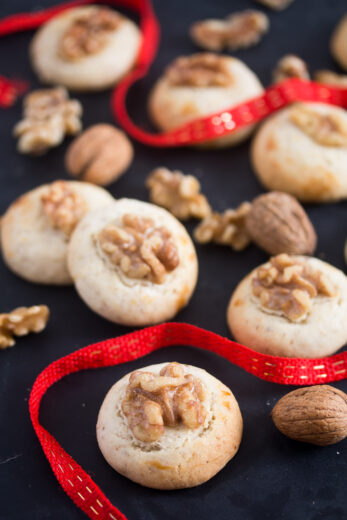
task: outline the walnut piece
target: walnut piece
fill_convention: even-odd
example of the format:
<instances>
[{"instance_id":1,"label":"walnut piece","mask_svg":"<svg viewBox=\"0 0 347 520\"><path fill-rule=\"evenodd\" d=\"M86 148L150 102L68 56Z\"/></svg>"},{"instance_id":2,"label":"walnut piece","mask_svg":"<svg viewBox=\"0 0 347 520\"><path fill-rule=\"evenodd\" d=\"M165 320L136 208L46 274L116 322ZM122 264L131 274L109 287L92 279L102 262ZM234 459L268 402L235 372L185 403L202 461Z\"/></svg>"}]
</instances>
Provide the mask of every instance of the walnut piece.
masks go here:
<instances>
[{"instance_id":1,"label":"walnut piece","mask_svg":"<svg viewBox=\"0 0 347 520\"><path fill-rule=\"evenodd\" d=\"M265 6L274 10L282 10L288 7L293 1L294 0L254 0L261 4Z\"/></svg>"},{"instance_id":2,"label":"walnut piece","mask_svg":"<svg viewBox=\"0 0 347 520\"><path fill-rule=\"evenodd\" d=\"M246 10L241 12L237 12L232 14L224 20L220 20L210 19L197 22L191 26L190 33L192 38L195 43L205 49L215 51L221 51L226 48L233 51L242 48L246 48L258 43L263 35L267 32L269 25L268 17L262 12L254 10Z\"/></svg>"},{"instance_id":3,"label":"walnut piece","mask_svg":"<svg viewBox=\"0 0 347 520\"><path fill-rule=\"evenodd\" d=\"M121 226L112 224L108 225L99 232L96 238L96 245L112 264L119 267L123 274L130 278L149 281L160 284L164 282L167 273L172 271L179 265L179 258L177 248L173 240L170 232L164 227L156 227L154 221L149 218L140 217L130 214L124 214Z\"/></svg>"},{"instance_id":4,"label":"walnut piece","mask_svg":"<svg viewBox=\"0 0 347 520\"><path fill-rule=\"evenodd\" d=\"M202 384L199 379L189 374L185 375L181 365L174 362L164 366L158 377L150 372L135 371L130 375L125 397L121 405L122 410L127 419L129 427L136 438L144 442L153 442L159 439L164 432L165 426L174 427L182 423L189 429L196 429L204 423L206 412L203 402L205 398L205 392Z\"/></svg>"},{"instance_id":5,"label":"walnut piece","mask_svg":"<svg viewBox=\"0 0 347 520\"><path fill-rule=\"evenodd\" d=\"M251 204L247 202L243 202L236 210L228 209L222 214L214 212L207 216L197 227L194 232L194 236L198 243L203 243L214 242L218 244L231 246L234 250L238 251L243 249L248 246L251 240L246 230L245 223L246 218L251 208Z\"/></svg>"},{"instance_id":6,"label":"walnut piece","mask_svg":"<svg viewBox=\"0 0 347 520\"><path fill-rule=\"evenodd\" d=\"M95 54L102 50L107 43L109 34L118 28L123 18L120 14L106 7L96 7L86 13L75 19L64 33L59 44L59 54L64 60L71 61L77 61L84 57Z\"/></svg>"},{"instance_id":7,"label":"walnut piece","mask_svg":"<svg viewBox=\"0 0 347 520\"><path fill-rule=\"evenodd\" d=\"M11 347L15 344L14 336L21 336L29 334L31 332L41 332L45 327L49 318L49 310L47 306L43 305L36 305L31 307L19 307L9 313L0 314L0 349Z\"/></svg>"},{"instance_id":8,"label":"walnut piece","mask_svg":"<svg viewBox=\"0 0 347 520\"><path fill-rule=\"evenodd\" d=\"M211 211L210 206L205 196L200 193L201 186L197 178L191 175L185 175L178 171L171 171L166 168L162 167L153 170L147 179L146 185L150 192L149 195L151 202L167 209L178 218L182 220L186 220L190 218L196 218L201 219L207 216Z\"/></svg>"},{"instance_id":9,"label":"walnut piece","mask_svg":"<svg viewBox=\"0 0 347 520\"><path fill-rule=\"evenodd\" d=\"M167 69L165 74L169 82L173 86L206 87L216 86L214 87L223 87L230 86L234 81L228 66L228 62L225 57L209 53L200 53L190 56L177 58Z\"/></svg>"},{"instance_id":10,"label":"walnut piece","mask_svg":"<svg viewBox=\"0 0 347 520\"><path fill-rule=\"evenodd\" d=\"M269 263L258 268L255 275L252 280L252 291L254 296L260 300L260 304L263 309L269 312L283 316L292 322L299 322L304 320L310 312L313 304L313 299L318 296L332 297L336 295L336 289L332 284L327 276L320 271L311 267L307 262L298 260L286 254L280 254L270 259Z\"/></svg>"},{"instance_id":11,"label":"walnut piece","mask_svg":"<svg viewBox=\"0 0 347 520\"><path fill-rule=\"evenodd\" d=\"M340 87L347 87L347 74L343 75L344 74L338 74L332 71L326 70L320 70L315 72L314 76L314 80L317 82L329 85L332 85Z\"/></svg>"},{"instance_id":12,"label":"walnut piece","mask_svg":"<svg viewBox=\"0 0 347 520\"><path fill-rule=\"evenodd\" d=\"M70 100L66 89L62 87L58 87L51 89L47 89L37 90L30 93L25 97L23 114L24 118L16 124L13 131L15 137L19 137L18 146L19 153L26 153L37 155L44 153L50 148L59 145L63 140L65 135L73 135L80 131L82 125L80 119L82 112L81 104L76 100Z\"/></svg>"},{"instance_id":13,"label":"walnut piece","mask_svg":"<svg viewBox=\"0 0 347 520\"><path fill-rule=\"evenodd\" d=\"M71 188L67 182L63 181L54 181L47 189L47 191L42 194L41 201L45 215L47 216L52 226L56 229L62 231L65 235L70 236L75 227L88 210L87 204L85 200L81 195Z\"/></svg>"},{"instance_id":14,"label":"walnut piece","mask_svg":"<svg viewBox=\"0 0 347 520\"><path fill-rule=\"evenodd\" d=\"M300 103L294 106L290 112L290 120L298 127L319 144L324 146L339 147L347 147L347 122L341 115L336 113L324 114L318 112Z\"/></svg>"},{"instance_id":15,"label":"walnut piece","mask_svg":"<svg viewBox=\"0 0 347 520\"><path fill-rule=\"evenodd\" d=\"M305 80L309 80L310 78L307 65L301 58L295 55L288 54L282 57L277 63L275 68L273 72L273 79L275 83L283 81L290 78L297 78Z\"/></svg>"}]
</instances>

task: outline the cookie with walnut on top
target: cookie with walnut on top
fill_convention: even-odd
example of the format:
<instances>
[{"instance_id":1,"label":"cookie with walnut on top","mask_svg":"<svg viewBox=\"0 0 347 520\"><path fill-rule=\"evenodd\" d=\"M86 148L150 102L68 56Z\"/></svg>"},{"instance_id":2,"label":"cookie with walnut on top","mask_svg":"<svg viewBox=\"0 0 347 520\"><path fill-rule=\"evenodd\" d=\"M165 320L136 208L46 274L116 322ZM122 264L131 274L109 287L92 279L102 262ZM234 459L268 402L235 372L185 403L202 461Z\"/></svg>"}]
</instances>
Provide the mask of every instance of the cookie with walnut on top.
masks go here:
<instances>
[{"instance_id":1,"label":"cookie with walnut on top","mask_svg":"<svg viewBox=\"0 0 347 520\"><path fill-rule=\"evenodd\" d=\"M89 5L64 10L52 18L41 27L35 35L30 46L30 53L32 65L40 80L45 83L63 85L72 90L99 90L106 89L114 85L131 69L135 62L141 41L141 34L136 24L116 11L105 6Z\"/></svg>"},{"instance_id":2,"label":"cookie with walnut on top","mask_svg":"<svg viewBox=\"0 0 347 520\"><path fill-rule=\"evenodd\" d=\"M198 272L197 256L192 241L182 224L165 209L133 199L120 199L106 207L95 211L86 216L76 228L69 245L68 258L69 269L79 295L91 309L110 321L131 326L145 326L170 319L183 307L187 304L195 288Z\"/></svg>"}]
</instances>

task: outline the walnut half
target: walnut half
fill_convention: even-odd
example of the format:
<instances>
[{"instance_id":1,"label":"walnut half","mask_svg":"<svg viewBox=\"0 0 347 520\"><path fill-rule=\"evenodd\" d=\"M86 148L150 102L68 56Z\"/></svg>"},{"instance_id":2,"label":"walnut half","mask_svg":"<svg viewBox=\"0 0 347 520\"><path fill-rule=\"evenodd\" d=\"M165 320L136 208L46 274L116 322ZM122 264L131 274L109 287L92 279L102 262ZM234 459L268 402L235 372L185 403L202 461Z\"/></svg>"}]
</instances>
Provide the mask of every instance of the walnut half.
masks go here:
<instances>
[{"instance_id":1,"label":"walnut half","mask_svg":"<svg viewBox=\"0 0 347 520\"><path fill-rule=\"evenodd\" d=\"M335 147L347 147L347 121L339 114L335 113L328 113L326 114L320 113L300 103L294 106L290 112L290 121L294 124L320 145Z\"/></svg>"},{"instance_id":2,"label":"walnut half","mask_svg":"<svg viewBox=\"0 0 347 520\"><path fill-rule=\"evenodd\" d=\"M310 312L312 307L313 299L318 296L332 297L336 295L336 290L328 278L321 271L313 269L309 264L291 257L286 254L281 254L271 258L269 263L258 268L255 275L252 280L252 290L253 294L259 301L262 308L269 312L283 316L292 322L298 322L303 321Z\"/></svg>"},{"instance_id":3,"label":"walnut half","mask_svg":"<svg viewBox=\"0 0 347 520\"><path fill-rule=\"evenodd\" d=\"M179 219L184 220L191 218L205 218L211 211L210 206L205 196L200 193L200 184L196 177L189 175L184 175L178 171L171 171L166 168L163 167L153 170L147 179L146 184L150 191L150 201L167 209Z\"/></svg>"},{"instance_id":4,"label":"walnut half","mask_svg":"<svg viewBox=\"0 0 347 520\"><path fill-rule=\"evenodd\" d=\"M228 66L228 62L225 57L210 53L200 53L190 56L177 58L166 70L165 75L170 85L179 87L183 86L194 87L225 87L230 86L234 81Z\"/></svg>"},{"instance_id":5,"label":"walnut half","mask_svg":"<svg viewBox=\"0 0 347 520\"><path fill-rule=\"evenodd\" d=\"M19 307L9 313L0 314L0 349L4 349L8 347L12 347L15 343L14 336L21 336L29 334L31 332L41 332L45 327L49 318L49 310L47 306L43 305L36 305L31 307Z\"/></svg>"},{"instance_id":6,"label":"walnut half","mask_svg":"<svg viewBox=\"0 0 347 520\"><path fill-rule=\"evenodd\" d=\"M203 402L205 398L205 392L202 384L199 379L189 374L185 375L181 365L174 362L164 366L158 377L150 372L135 371L130 375L125 397L121 405L122 410L128 422L129 427L136 438L144 442L153 442L159 439L164 432L165 426L174 427L181 423L190 429L196 429L204 423L206 412Z\"/></svg>"},{"instance_id":7,"label":"walnut half","mask_svg":"<svg viewBox=\"0 0 347 520\"><path fill-rule=\"evenodd\" d=\"M123 274L130 278L149 281L160 284L164 282L167 273L173 271L179 264L179 257L177 249L170 232L164 227L156 227L154 221L149 218L140 217L130 214L124 214L121 225L109 224L99 232L96 238L96 245L107 258L110 263L119 267Z\"/></svg>"}]
</instances>

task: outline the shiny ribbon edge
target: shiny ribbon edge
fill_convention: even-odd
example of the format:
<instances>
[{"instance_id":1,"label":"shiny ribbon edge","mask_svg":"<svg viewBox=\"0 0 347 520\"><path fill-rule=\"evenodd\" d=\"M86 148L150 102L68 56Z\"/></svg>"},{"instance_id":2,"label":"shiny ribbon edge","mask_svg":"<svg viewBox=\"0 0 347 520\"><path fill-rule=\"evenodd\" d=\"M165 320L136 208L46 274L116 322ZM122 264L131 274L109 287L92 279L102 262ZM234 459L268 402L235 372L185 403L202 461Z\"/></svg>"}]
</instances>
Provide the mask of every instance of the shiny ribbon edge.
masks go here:
<instances>
[{"instance_id":1,"label":"shiny ribbon edge","mask_svg":"<svg viewBox=\"0 0 347 520\"><path fill-rule=\"evenodd\" d=\"M92 519L128 520L107 498L91 478L60 445L55 439L39 422L39 412L42 398L50 387L65 376L82 370L113 366L140 358L164 347L182 345L196 347L216 353L250 373L266 381L291 385L303 385L335 382L347 378L347 351L329 357L313 359L284 358L260 353L214 333L189 324L169 322L137 331L87 346L53 362L42 371L35 381L29 399L29 408L32 424L45 454L58 481L73 502Z\"/></svg>"}]
</instances>

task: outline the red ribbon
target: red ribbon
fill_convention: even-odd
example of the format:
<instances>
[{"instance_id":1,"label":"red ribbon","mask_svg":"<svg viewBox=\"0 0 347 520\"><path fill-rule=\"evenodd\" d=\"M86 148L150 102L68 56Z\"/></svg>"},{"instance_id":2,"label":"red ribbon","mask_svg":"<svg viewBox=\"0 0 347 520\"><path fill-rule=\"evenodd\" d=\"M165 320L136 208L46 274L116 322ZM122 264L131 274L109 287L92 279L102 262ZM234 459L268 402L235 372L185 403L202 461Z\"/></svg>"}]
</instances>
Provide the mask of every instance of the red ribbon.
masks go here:
<instances>
[{"instance_id":1,"label":"red ribbon","mask_svg":"<svg viewBox=\"0 0 347 520\"><path fill-rule=\"evenodd\" d=\"M31 420L42 447L57 479L65 491L78 507L94 520L126 520L125 516L110 502L91 478L58 443L55 439L39 422L39 413L41 401L47 390L56 382L65 376L83 370L116 365L140 358L161 348L176 345L188 345L214 352L259 378L272 382L290 385L308 385L331 382L345 379L347 374L347 351L322 359L301 359L276 357L258 353L248 348L216 334L185 323L166 323L158 326L151 327L116 338L94 344L76 351L50 364L37 378L32 389L29 402Z\"/></svg>"},{"instance_id":2,"label":"red ribbon","mask_svg":"<svg viewBox=\"0 0 347 520\"><path fill-rule=\"evenodd\" d=\"M237 106L196 120L170 132L155 134L146 132L134 124L128 114L126 107L126 97L131 86L147 74L148 70L156 55L159 41L159 25L152 8L150 0L78 0L33 13L26 13L10 16L0 21L0 37L17 32L36 28L60 12L68 8L91 3L105 3L130 8L139 14L142 37L142 42L135 67L118 85L113 91L112 98L112 109L115 116L124 129L135 139L149 146L162 147L171 147L189 145L229 134L247 125L257 123L272 113L296 100L328 103L347 108L347 87L339 88L296 79L291 79L270 87L260 96ZM9 102L5 95L1 95L1 82L0 85L0 105L7 106L13 102L14 98Z\"/></svg>"}]
</instances>

